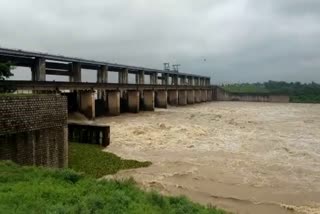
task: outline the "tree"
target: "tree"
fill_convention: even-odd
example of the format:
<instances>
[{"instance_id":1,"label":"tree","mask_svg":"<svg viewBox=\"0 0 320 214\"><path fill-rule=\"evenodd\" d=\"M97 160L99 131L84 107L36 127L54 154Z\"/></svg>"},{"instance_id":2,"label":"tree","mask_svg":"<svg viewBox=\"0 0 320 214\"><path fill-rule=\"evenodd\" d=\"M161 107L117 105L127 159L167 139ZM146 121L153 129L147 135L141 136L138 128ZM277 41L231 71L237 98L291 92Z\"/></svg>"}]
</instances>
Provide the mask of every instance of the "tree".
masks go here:
<instances>
[{"instance_id":1,"label":"tree","mask_svg":"<svg viewBox=\"0 0 320 214\"><path fill-rule=\"evenodd\" d=\"M11 63L9 62L0 62L0 80L4 80L9 77L14 75L11 73L11 69L13 68Z\"/></svg>"}]
</instances>

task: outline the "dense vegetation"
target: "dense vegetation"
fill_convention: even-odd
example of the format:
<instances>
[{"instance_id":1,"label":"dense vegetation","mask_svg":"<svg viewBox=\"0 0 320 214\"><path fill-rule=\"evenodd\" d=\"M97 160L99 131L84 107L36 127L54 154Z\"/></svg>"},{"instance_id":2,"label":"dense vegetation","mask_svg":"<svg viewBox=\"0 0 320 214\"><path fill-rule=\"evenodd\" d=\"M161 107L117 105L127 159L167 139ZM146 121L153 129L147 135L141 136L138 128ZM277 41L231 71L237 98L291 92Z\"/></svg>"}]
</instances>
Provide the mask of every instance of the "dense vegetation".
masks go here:
<instances>
[{"instance_id":1,"label":"dense vegetation","mask_svg":"<svg viewBox=\"0 0 320 214\"><path fill-rule=\"evenodd\" d=\"M290 82L292 83L272 81L269 81L264 83L251 83L231 84L223 85L224 89L230 92L239 93L261 93L284 94L289 94L291 102L320 103L320 84L314 83L315 82L310 83Z\"/></svg>"},{"instance_id":2,"label":"dense vegetation","mask_svg":"<svg viewBox=\"0 0 320 214\"><path fill-rule=\"evenodd\" d=\"M11 77L9 76L13 76L13 73L12 75L11 71L13 68L11 63L9 62L1 62L0 60L0 80L6 80L4 79Z\"/></svg>"},{"instance_id":3,"label":"dense vegetation","mask_svg":"<svg viewBox=\"0 0 320 214\"><path fill-rule=\"evenodd\" d=\"M0 161L0 212L8 214L13 213L97 213L137 213L179 213L183 214L194 213L209 213L216 214L224 212L211 208L207 208L191 202L183 197L165 197L153 192L144 192L137 187L132 180L122 181L114 181L98 180L77 173L72 170L64 170L30 167L22 167L7 161Z\"/></svg>"},{"instance_id":4,"label":"dense vegetation","mask_svg":"<svg viewBox=\"0 0 320 214\"><path fill-rule=\"evenodd\" d=\"M108 174L114 174L122 169L126 169L144 167L150 166L151 162L141 162L133 160L124 160L117 156L111 153L101 151L101 147L97 145L84 144L76 143L69 143L69 167L74 170L78 172L83 172L88 175L94 177L98 178Z\"/></svg>"}]
</instances>

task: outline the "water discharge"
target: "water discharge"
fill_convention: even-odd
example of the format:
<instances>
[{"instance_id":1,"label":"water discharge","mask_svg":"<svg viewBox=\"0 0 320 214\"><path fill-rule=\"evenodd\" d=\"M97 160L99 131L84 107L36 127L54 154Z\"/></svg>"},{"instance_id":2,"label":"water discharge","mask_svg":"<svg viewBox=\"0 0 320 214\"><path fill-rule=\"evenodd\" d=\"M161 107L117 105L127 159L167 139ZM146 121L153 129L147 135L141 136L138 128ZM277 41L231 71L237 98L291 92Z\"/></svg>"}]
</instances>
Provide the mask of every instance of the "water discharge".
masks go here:
<instances>
[{"instance_id":1,"label":"water discharge","mask_svg":"<svg viewBox=\"0 0 320 214\"><path fill-rule=\"evenodd\" d=\"M157 190L165 194L176 195L184 194L193 200L205 204L211 204L235 213L320 213L320 105L304 104L243 103L239 102L214 102L184 107L174 107L164 110L159 110L137 114L125 114L118 117L98 119L94 122L107 124L111 125L111 145L106 149L124 158L153 161L153 166L146 168L122 171L113 177L119 178L132 177L144 188Z\"/></svg>"}]
</instances>

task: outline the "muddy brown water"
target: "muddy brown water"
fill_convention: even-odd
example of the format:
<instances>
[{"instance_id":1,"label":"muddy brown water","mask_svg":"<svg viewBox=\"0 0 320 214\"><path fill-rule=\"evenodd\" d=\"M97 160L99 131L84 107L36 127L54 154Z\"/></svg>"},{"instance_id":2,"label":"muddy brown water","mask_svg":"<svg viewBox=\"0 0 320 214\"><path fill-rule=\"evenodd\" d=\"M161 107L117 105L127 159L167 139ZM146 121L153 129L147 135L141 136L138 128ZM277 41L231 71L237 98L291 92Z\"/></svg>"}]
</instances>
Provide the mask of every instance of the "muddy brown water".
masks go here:
<instances>
[{"instance_id":1,"label":"muddy brown water","mask_svg":"<svg viewBox=\"0 0 320 214\"><path fill-rule=\"evenodd\" d=\"M163 110L158 109L154 112L144 112L137 114L125 114L118 117L108 117L97 119L96 123L110 124L111 128L111 144L106 150L128 159L146 160L154 162L150 167L123 171L117 173L114 177L119 179L133 177L141 187L159 191L164 194L175 195L185 195L194 201L204 204L210 204L235 213L320 213L320 105L308 104L245 103L239 102L214 102L182 107L173 107Z\"/></svg>"}]
</instances>

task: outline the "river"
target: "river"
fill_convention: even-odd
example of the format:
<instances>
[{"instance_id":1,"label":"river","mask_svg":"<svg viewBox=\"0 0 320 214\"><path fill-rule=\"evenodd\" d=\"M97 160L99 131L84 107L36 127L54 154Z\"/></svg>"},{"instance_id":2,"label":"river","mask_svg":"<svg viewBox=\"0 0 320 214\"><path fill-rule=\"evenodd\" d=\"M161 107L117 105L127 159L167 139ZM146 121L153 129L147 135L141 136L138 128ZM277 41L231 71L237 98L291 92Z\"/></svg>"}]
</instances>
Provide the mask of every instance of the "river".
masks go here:
<instances>
[{"instance_id":1,"label":"river","mask_svg":"<svg viewBox=\"0 0 320 214\"><path fill-rule=\"evenodd\" d=\"M235 213L293 213L320 213L320 105L310 104L249 103L239 102L213 102L181 107L171 107L167 109L158 109L154 112L142 112L138 114L124 114L118 117L107 117L98 119L94 122L111 125L111 144L106 150L127 159L146 160L153 162L151 167L121 171L113 177L120 178L133 177L142 188L157 190L164 194L175 195L185 195L194 201L219 207Z\"/></svg>"}]
</instances>

